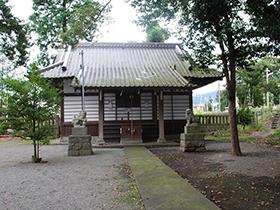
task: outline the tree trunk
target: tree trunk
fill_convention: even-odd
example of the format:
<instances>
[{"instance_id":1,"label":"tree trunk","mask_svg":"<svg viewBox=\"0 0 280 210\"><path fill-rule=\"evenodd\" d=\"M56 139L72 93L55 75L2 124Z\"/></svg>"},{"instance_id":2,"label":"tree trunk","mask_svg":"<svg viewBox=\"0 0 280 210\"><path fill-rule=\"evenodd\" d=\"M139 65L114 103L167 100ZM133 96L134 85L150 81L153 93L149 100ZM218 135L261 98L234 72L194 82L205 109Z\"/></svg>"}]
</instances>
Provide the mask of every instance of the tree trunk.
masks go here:
<instances>
[{"instance_id":1,"label":"tree trunk","mask_svg":"<svg viewBox=\"0 0 280 210\"><path fill-rule=\"evenodd\" d=\"M229 87L228 90L229 95L228 99L229 109L230 125L231 131L232 152L233 155L236 156L240 156L242 155L240 147L239 140L237 124L237 118L236 107L235 96L235 92L234 87Z\"/></svg>"},{"instance_id":2,"label":"tree trunk","mask_svg":"<svg viewBox=\"0 0 280 210\"><path fill-rule=\"evenodd\" d=\"M40 158L39 151L39 141L37 141L37 148L36 146L37 151L36 154L37 154L36 158L39 163Z\"/></svg>"},{"instance_id":3,"label":"tree trunk","mask_svg":"<svg viewBox=\"0 0 280 210\"><path fill-rule=\"evenodd\" d=\"M228 69L229 73L227 79L228 77L229 81L227 81L229 105L229 109L230 125L231 129L232 147L232 154L236 156L240 156L242 155L240 147L238 131L237 124L236 100L236 52L234 44L233 34L229 31L226 33L229 52L228 59L229 57L229 64Z\"/></svg>"},{"instance_id":4,"label":"tree trunk","mask_svg":"<svg viewBox=\"0 0 280 210\"><path fill-rule=\"evenodd\" d=\"M34 160L34 162L37 156L37 154L36 150L37 152L36 147L36 142L37 141L33 140L33 144L34 154L33 153Z\"/></svg>"},{"instance_id":5,"label":"tree trunk","mask_svg":"<svg viewBox=\"0 0 280 210\"><path fill-rule=\"evenodd\" d=\"M239 140L237 124L236 101L235 103L236 95L236 51L234 47L234 41L231 31L226 34L227 38L227 42L228 50L230 52L226 52L225 47L225 43L222 38L222 36L217 36L218 43L222 52L221 57L223 65L223 73L225 74L227 85L228 96L229 114L230 122L231 134L232 150L232 154L236 156L240 156L242 155L239 143Z\"/></svg>"}]
</instances>

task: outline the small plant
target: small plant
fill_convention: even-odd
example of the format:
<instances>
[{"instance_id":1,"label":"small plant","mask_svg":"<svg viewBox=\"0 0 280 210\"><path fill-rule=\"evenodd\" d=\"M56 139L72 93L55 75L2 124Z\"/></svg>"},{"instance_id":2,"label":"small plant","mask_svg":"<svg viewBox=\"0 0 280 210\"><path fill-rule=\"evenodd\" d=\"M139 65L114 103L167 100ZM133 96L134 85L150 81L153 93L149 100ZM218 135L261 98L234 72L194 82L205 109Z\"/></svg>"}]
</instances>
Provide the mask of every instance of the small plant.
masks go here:
<instances>
[{"instance_id":1,"label":"small plant","mask_svg":"<svg viewBox=\"0 0 280 210\"><path fill-rule=\"evenodd\" d=\"M238 113L238 124L241 124L243 126L243 130L244 130L246 126L250 125L253 121L253 116L254 116L252 111L248 108L243 108L239 110Z\"/></svg>"},{"instance_id":2,"label":"small plant","mask_svg":"<svg viewBox=\"0 0 280 210\"><path fill-rule=\"evenodd\" d=\"M280 128L279 128L273 133L273 137L274 136L280 140Z\"/></svg>"}]
</instances>

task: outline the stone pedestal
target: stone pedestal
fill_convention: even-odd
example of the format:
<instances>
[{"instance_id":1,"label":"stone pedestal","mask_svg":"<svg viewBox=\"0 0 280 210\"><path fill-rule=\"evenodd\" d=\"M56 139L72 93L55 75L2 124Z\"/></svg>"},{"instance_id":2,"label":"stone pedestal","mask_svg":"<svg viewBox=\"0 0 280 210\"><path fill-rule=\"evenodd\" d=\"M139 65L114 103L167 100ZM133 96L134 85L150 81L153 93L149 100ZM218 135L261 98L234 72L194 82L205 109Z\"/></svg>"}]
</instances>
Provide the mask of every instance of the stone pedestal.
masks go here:
<instances>
[{"instance_id":1,"label":"stone pedestal","mask_svg":"<svg viewBox=\"0 0 280 210\"><path fill-rule=\"evenodd\" d=\"M184 133L181 133L180 138L180 150L184 152L203 151L205 151L205 137L206 133L202 127L198 124L197 123L193 123L187 126L187 124L184 128Z\"/></svg>"},{"instance_id":2,"label":"stone pedestal","mask_svg":"<svg viewBox=\"0 0 280 210\"><path fill-rule=\"evenodd\" d=\"M73 127L72 130L72 135L69 136L68 147L68 156L82 156L91 155L93 154L91 142L91 136L89 135L87 135L87 128L85 127Z\"/></svg>"},{"instance_id":3,"label":"stone pedestal","mask_svg":"<svg viewBox=\"0 0 280 210\"><path fill-rule=\"evenodd\" d=\"M99 145L105 145L107 143L104 141L105 140L98 137L96 141L96 144Z\"/></svg>"}]
</instances>

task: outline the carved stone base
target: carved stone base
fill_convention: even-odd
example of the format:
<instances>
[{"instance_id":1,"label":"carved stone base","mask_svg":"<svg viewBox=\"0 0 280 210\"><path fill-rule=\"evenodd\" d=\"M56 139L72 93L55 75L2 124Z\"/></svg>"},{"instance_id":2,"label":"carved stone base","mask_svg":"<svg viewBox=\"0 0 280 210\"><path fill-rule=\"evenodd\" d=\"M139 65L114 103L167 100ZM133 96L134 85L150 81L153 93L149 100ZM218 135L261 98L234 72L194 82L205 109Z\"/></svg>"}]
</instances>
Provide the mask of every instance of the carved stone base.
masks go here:
<instances>
[{"instance_id":1,"label":"carved stone base","mask_svg":"<svg viewBox=\"0 0 280 210\"><path fill-rule=\"evenodd\" d=\"M157 141L157 143L165 143L166 141L166 139L164 138L158 138Z\"/></svg>"},{"instance_id":2,"label":"carved stone base","mask_svg":"<svg viewBox=\"0 0 280 210\"><path fill-rule=\"evenodd\" d=\"M203 151L205 151L205 137L206 133L203 130L199 124L194 123L187 126L185 126L184 130L185 132L181 134L180 139L180 150L184 152Z\"/></svg>"},{"instance_id":3,"label":"carved stone base","mask_svg":"<svg viewBox=\"0 0 280 210\"><path fill-rule=\"evenodd\" d=\"M102 139L98 137L96 141L96 144L99 145L104 145L105 143L104 139Z\"/></svg>"},{"instance_id":4,"label":"carved stone base","mask_svg":"<svg viewBox=\"0 0 280 210\"><path fill-rule=\"evenodd\" d=\"M68 156L82 156L91 155L93 154L91 141L91 137L90 135L86 135L87 132L86 127L74 127L72 130L73 135L71 135L69 136L68 147Z\"/></svg>"}]
</instances>

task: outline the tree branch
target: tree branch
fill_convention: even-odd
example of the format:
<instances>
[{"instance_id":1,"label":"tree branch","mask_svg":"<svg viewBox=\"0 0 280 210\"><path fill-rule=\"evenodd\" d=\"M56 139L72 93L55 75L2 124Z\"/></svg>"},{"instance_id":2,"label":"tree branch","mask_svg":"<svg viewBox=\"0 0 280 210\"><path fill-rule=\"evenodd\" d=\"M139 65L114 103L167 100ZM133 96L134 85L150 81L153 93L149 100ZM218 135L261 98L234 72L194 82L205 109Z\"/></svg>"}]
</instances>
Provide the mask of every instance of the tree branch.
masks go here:
<instances>
[{"instance_id":1,"label":"tree branch","mask_svg":"<svg viewBox=\"0 0 280 210\"><path fill-rule=\"evenodd\" d=\"M99 19L103 12L106 8L111 2L113 0L109 0L101 9L98 14L94 21L97 21Z\"/></svg>"}]
</instances>

